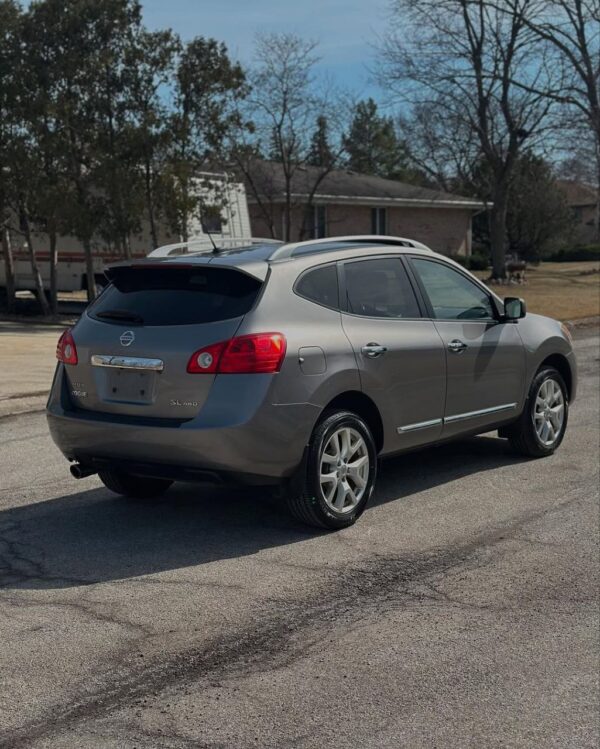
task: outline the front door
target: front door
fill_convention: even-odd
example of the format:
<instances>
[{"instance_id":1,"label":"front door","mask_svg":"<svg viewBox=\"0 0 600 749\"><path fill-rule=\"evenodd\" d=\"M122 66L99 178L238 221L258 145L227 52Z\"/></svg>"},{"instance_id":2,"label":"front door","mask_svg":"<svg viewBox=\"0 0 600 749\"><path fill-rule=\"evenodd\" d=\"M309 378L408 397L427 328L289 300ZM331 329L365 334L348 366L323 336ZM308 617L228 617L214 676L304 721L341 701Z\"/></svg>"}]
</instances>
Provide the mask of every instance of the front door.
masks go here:
<instances>
[{"instance_id":1,"label":"front door","mask_svg":"<svg viewBox=\"0 0 600 749\"><path fill-rule=\"evenodd\" d=\"M501 421L519 413L524 395L525 373L525 352L516 324L499 322L489 291L466 275L442 261L420 257L412 257L411 265L419 280L431 315L445 347L447 366L447 389L443 436L447 437L464 431L477 430Z\"/></svg>"},{"instance_id":2,"label":"front door","mask_svg":"<svg viewBox=\"0 0 600 749\"><path fill-rule=\"evenodd\" d=\"M400 257L386 256L344 262L341 266L341 299L343 327L354 349L363 390L376 404L384 422L385 452L391 452L437 440L441 433L444 408L446 379L446 358L442 342L433 322L423 318L415 292Z\"/></svg>"}]
</instances>

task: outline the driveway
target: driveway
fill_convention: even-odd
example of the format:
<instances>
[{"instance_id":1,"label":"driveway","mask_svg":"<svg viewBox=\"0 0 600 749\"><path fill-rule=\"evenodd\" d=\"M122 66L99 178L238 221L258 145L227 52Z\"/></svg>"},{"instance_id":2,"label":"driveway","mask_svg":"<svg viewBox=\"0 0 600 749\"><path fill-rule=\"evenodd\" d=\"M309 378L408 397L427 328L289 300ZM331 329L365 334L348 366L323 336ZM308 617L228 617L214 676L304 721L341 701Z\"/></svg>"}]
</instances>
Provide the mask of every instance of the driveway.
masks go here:
<instances>
[{"instance_id":1,"label":"driveway","mask_svg":"<svg viewBox=\"0 0 600 749\"><path fill-rule=\"evenodd\" d=\"M386 461L372 505L355 527L333 534L308 531L292 523L271 498L256 490L235 492L177 485L159 502L131 502L111 495L95 477L76 482L49 438L43 414L33 413L0 419L0 747L136 749L156 748L341 747L597 747L600 738L598 667L598 551L599 337L589 334L576 342L582 378L563 447L551 458L530 462L509 453L506 443L492 434Z\"/></svg>"}]
</instances>

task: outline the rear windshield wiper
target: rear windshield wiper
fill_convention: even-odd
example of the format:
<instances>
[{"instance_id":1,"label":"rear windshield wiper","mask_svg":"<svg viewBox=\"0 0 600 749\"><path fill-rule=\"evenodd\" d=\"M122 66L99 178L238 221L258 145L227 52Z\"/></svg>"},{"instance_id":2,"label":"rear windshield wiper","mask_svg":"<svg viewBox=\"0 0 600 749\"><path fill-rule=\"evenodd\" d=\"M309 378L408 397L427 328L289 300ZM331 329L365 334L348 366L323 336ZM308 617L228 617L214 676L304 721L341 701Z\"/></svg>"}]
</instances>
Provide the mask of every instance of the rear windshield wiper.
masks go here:
<instances>
[{"instance_id":1,"label":"rear windshield wiper","mask_svg":"<svg viewBox=\"0 0 600 749\"><path fill-rule=\"evenodd\" d=\"M142 317L136 313L125 310L120 310L117 309L113 310L106 310L95 313L95 317L108 319L121 320L141 324L144 322Z\"/></svg>"}]
</instances>

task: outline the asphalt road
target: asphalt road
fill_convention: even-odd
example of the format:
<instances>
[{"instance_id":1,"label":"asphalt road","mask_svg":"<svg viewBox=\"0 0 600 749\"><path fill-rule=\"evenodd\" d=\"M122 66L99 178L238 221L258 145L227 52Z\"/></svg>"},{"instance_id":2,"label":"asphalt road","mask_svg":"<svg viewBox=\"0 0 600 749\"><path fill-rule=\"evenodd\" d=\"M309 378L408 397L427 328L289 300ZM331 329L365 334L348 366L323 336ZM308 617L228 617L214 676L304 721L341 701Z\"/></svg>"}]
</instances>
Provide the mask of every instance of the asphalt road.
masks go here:
<instances>
[{"instance_id":1,"label":"asphalt road","mask_svg":"<svg viewBox=\"0 0 600 749\"><path fill-rule=\"evenodd\" d=\"M374 502L355 527L332 535L297 528L262 492L207 491L181 484L157 503L130 502L111 495L94 477L75 483L48 436L42 413L0 419L0 747L134 749L160 748L341 747L597 747L600 738L598 572L599 339L596 335L576 342L581 371L580 391L562 449L552 458L528 462L510 454L505 443L491 434L385 462Z\"/></svg>"}]
</instances>

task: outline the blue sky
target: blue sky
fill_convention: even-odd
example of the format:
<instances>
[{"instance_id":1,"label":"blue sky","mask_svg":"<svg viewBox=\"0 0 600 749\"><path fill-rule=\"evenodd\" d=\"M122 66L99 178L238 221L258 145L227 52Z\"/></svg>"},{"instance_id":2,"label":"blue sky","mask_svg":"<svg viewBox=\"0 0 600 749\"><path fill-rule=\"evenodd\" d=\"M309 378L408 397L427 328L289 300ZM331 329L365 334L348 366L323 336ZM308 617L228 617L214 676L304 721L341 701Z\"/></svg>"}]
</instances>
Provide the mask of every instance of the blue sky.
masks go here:
<instances>
[{"instance_id":1,"label":"blue sky","mask_svg":"<svg viewBox=\"0 0 600 749\"><path fill-rule=\"evenodd\" d=\"M145 24L152 29L171 27L185 40L197 35L210 36L226 43L232 56L244 63L250 62L254 37L257 32L292 32L303 37L319 41L320 69L345 87L351 89L360 96L371 95L378 99L379 90L369 79L368 66L373 64L374 53L372 45L376 43L377 35L384 31L388 0L260 0L141 0Z\"/></svg>"}]
</instances>

